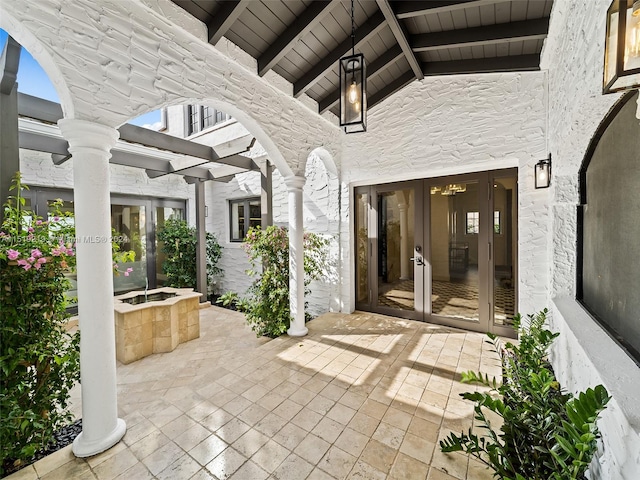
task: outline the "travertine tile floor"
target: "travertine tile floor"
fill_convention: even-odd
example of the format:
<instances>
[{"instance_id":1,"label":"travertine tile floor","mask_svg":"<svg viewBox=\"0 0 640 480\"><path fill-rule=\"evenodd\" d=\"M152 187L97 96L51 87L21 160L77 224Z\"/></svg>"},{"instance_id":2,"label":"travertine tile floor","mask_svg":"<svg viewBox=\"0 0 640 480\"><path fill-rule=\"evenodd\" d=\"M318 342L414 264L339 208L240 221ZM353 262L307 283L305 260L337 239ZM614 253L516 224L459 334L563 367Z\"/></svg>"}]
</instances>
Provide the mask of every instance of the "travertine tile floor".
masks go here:
<instances>
[{"instance_id":1,"label":"travertine tile floor","mask_svg":"<svg viewBox=\"0 0 640 480\"><path fill-rule=\"evenodd\" d=\"M174 352L154 355L128 365L118 365L119 411L129 427L123 441L104 453L84 460L75 458L68 447L12 475L9 479L127 479L228 479L237 480L423 479L434 480L457 479L483 480L492 478L483 465L460 454L441 454L436 443L452 429L459 432L473 424L472 405L457 394L474 388L459 382L459 372L470 369L499 374L497 361L483 335L369 313L325 314L308 323L309 335L303 338L258 339L245 324L242 314L215 307L201 310L201 338L180 345Z\"/></svg>"}]
</instances>

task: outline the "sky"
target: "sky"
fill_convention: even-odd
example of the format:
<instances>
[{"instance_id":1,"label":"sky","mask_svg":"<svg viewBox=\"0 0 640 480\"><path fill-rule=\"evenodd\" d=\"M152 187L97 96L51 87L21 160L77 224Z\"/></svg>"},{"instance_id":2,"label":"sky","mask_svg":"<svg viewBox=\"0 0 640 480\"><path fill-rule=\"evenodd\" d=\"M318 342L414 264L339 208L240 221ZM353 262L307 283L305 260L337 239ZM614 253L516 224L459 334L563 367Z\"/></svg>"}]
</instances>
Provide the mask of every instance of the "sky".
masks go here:
<instances>
[{"instance_id":1,"label":"sky","mask_svg":"<svg viewBox=\"0 0 640 480\"><path fill-rule=\"evenodd\" d=\"M25 48L21 48L21 53L17 79L19 92L41 98L58 103L60 102L59 97L53 85L45 72L39 64L29 53ZM160 110L150 112L130 121L132 124L156 130L160 127ZM7 41L8 35L6 31L0 29L0 48L4 49Z\"/></svg>"}]
</instances>

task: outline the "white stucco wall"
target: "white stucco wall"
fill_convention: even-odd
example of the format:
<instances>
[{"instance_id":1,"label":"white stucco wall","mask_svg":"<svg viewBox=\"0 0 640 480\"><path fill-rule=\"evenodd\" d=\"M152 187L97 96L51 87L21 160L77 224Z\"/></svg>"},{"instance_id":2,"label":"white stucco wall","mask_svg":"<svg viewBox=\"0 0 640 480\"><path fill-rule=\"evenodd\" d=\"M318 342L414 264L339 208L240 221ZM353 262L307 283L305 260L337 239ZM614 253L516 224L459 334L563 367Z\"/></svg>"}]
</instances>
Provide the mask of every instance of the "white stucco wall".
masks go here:
<instances>
[{"instance_id":1,"label":"white stucco wall","mask_svg":"<svg viewBox=\"0 0 640 480\"><path fill-rule=\"evenodd\" d=\"M547 191L534 189L533 168L537 161L547 157L546 137L546 76L544 72L533 72L439 77L413 82L400 93L387 99L369 113L367 133L347 136L343 156L343 196L348 197L346 185L363 185L434 177L505 168L518 167L518 210L519 308L523 313L538 310L547 305L548 258L546 252L549 225ZM353 299L352 282L343 282L343 298ZM349 235L349 223L345 221L342 228L343 235ZM345 270L352 262L345 260Z\"/></svg>"},{"instance_id":2,"label":"white stucco wall","mask_svg":"<svg viewBox=\"0 0 640 480\"><path fill-rule=\"evenodd\" d=\"M302 102L293 98L280 88L208 43L202 34L206 29L201 23L181 13L178 7L164 0L129 1L107 0L96 2L85 0L70 2L63 0L17 1L0 3L0 26L28 50L48 74L60 97L65 118L76 118L116 127L135 117L164 106L188 103L207 104L225 111L241 121L269 153L271 160L286 175L304 172L304 161L311 151L320 146L328 147L338 159L341 134L339 129L309 108L308 101ZM187 22L191 31L182 29Z\"/></svg>"},{"instance_id":3,"label":"white stucco wall","mask_svg":"<svg viewBox=\"0 0 640 480\"><path fill-rule=\"evenodd\" d=\"M613 398L599 423L602 435L599 452L592 468L592 478L619 480L640 479L640 410L637 405L640 394L640 369L583 309L576 300L576 244L579 171L589 144L598 126L609 110L620 99L620 94L602 95L602 85L606 13L610 0L584 0L580 1L556 0L552 12L549 34L544 47L541 66L549 71L549 149L553 158L553 175L549 201L552 224L548 245L551 252L549 289L553 328L562 333L553 348L553 364L562 384L575 393L602 382Z\"/></svg>"}]
</instances>

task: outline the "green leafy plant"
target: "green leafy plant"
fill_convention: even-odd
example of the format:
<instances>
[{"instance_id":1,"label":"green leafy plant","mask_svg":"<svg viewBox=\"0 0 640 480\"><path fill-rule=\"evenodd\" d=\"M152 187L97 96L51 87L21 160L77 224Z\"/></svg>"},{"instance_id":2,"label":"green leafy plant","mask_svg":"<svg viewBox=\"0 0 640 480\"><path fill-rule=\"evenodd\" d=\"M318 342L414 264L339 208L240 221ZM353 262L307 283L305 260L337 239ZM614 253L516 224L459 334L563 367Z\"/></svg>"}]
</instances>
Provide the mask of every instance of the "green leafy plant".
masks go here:
<instances>
[{"instance_id":1,"label":"green leafy plant","mask_svg":"<svg viewBox=\"0 0 640 480\"><path fill-rule=\"evenodd\" d=\"M518 345L508 342L503 345L499 338L489 333L490 341L500 357L503 373L503 383L480 373L468 372L462 374L462 381L487 386L488 392L461 393L462 398L475 402L474 413L485 434L479 435L471 429L458 435L452 433L439 444L443 452L463 451L477 458L493 470L496 478L508 480L557 480L582 479L596 450L599 431L596 422L599 414L606 406L610 398L602 384L573 396L562 391L547 358L548 350L558 334L545 329L547 309L529 316L524 326L520 314L514 318L514 327L520 331L520 341ZM491 424L486 411L490 411L502 418L503 423L498 432Z\"/></svg>"},{"instance_id":2,"label":"green leafy plant","mask_svg":"<svg viewBox=\"0 0 640 480\"><path fill-rule=\"evenodd\" d=\"M75 232L70 218L73 214L61 212L62 201L53 202L51 216L46 221L25 208L25 201L21 193L23 189L19 174L14 179L11 188L15 193L4 206L4 219L0 233L0 308L3 316L0 325L0 458L0 474L7 467L16 468L31 458L37 450L44 448L53 438L54 431L72 419L68 406L69 391L79 379L79 334L69 334L65 327L67 318L65 292L70 287L65 275L75 264L74 245Z\"/></svg>"},{"instance_id":3,"label":"green leafy plant","mask_svg":"<svg viewBox=\"0 0 640 480\"><path fill-rule=\"evenodd\" d=\"M197 238L195 227L190 227L185 220L172 218L165 221L163 228L158 233L158 238L163 242L162 251L167 255L163 265L163 271L167 276L169 286L176 287L196 287L197 280L196 273L196 260ZM222 247L213 234L206 232L206 241L207 279L209 286L214 285L215 279L221 276L223 272L217 265L222 253Z\"/></svg>"},{"instance_id":4,"label":"green leafy plant","mask_svg":"<svg viewBox=\"0 0 640 480\"><path fill-rule=\"evenodd\" d=\"M289 245L288 232L284 227L270 226L263 230L259 227L251 228L246 235L244 247L248 254L253 268L246 273L257 278L249 289L247 297L238 302L238 309L244 312L248 322L258 336L276 337L286 332L290 325L289 282ZM308 287L312 281L320 278L327 265L327 251L328 241L320 236L312 233L304 233L304 277L305 294L310 293Z\"/></svg>"},{"instance_id":5,"label":"green leafy plant","mask_svg":"<svg viewBox=\"0 0 640 480\"><path fill-rule=\"evenodd\" d=\"M239 296L237 292L228 291L218 297L216 303L221 305L226 308L237 309L237 305L239 300Z\"/></svg>"}]
</instances>

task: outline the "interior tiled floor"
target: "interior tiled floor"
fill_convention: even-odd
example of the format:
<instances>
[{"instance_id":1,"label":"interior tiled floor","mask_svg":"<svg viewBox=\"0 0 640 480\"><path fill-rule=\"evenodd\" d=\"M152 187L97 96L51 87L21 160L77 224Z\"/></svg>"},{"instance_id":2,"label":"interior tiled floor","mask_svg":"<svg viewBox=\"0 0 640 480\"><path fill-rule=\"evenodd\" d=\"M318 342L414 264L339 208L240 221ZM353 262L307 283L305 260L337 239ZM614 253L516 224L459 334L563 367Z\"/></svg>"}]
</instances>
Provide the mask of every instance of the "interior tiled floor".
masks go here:
<instances>
[{"instance_id":1,"label":"interior tiled floor","mask_svg":"<svg viewBox=\"0 0 640 480\"><path fill-rule=\"evenodd\" d=\"M434 314L477 321L479 317L478 302L478 288L477 281L450 281L450 282L434 280L432 286L432 309ZM414 297L414 280L399 280L386 286L384 291L378 297L378 305L405 310L414 310L415 306ZM494 301L495 317L495 324L511 324L515 311L515 292L513 287L494 285L494 291L495 297Z\"/></svg>"},{"instance_id":2,"label":"interior tiled floor","mask_svg":"<svg viewBox=\"0 0 640 480\"><path fill-rule=\"evenodd\" d=\"M118 365L119 411L129 427L123 441L104 453L87 459L75 459L68 447L12 475L9 479L184 479L283 480L378 479L492 479L483 465L460 454L441 454L436 443L452 430L459 431L473 425L472 405L457 394L474 388L459 382L459 372L470 369L496 374L501 370L483 335L369 313L325 314L308 323L309 335L303 338L282 337L272 340L255 337L238 313L213 307L201 310L201 338L180 345L174 352L154 355L129 365Z\"/></svg>"}]
</instances>

